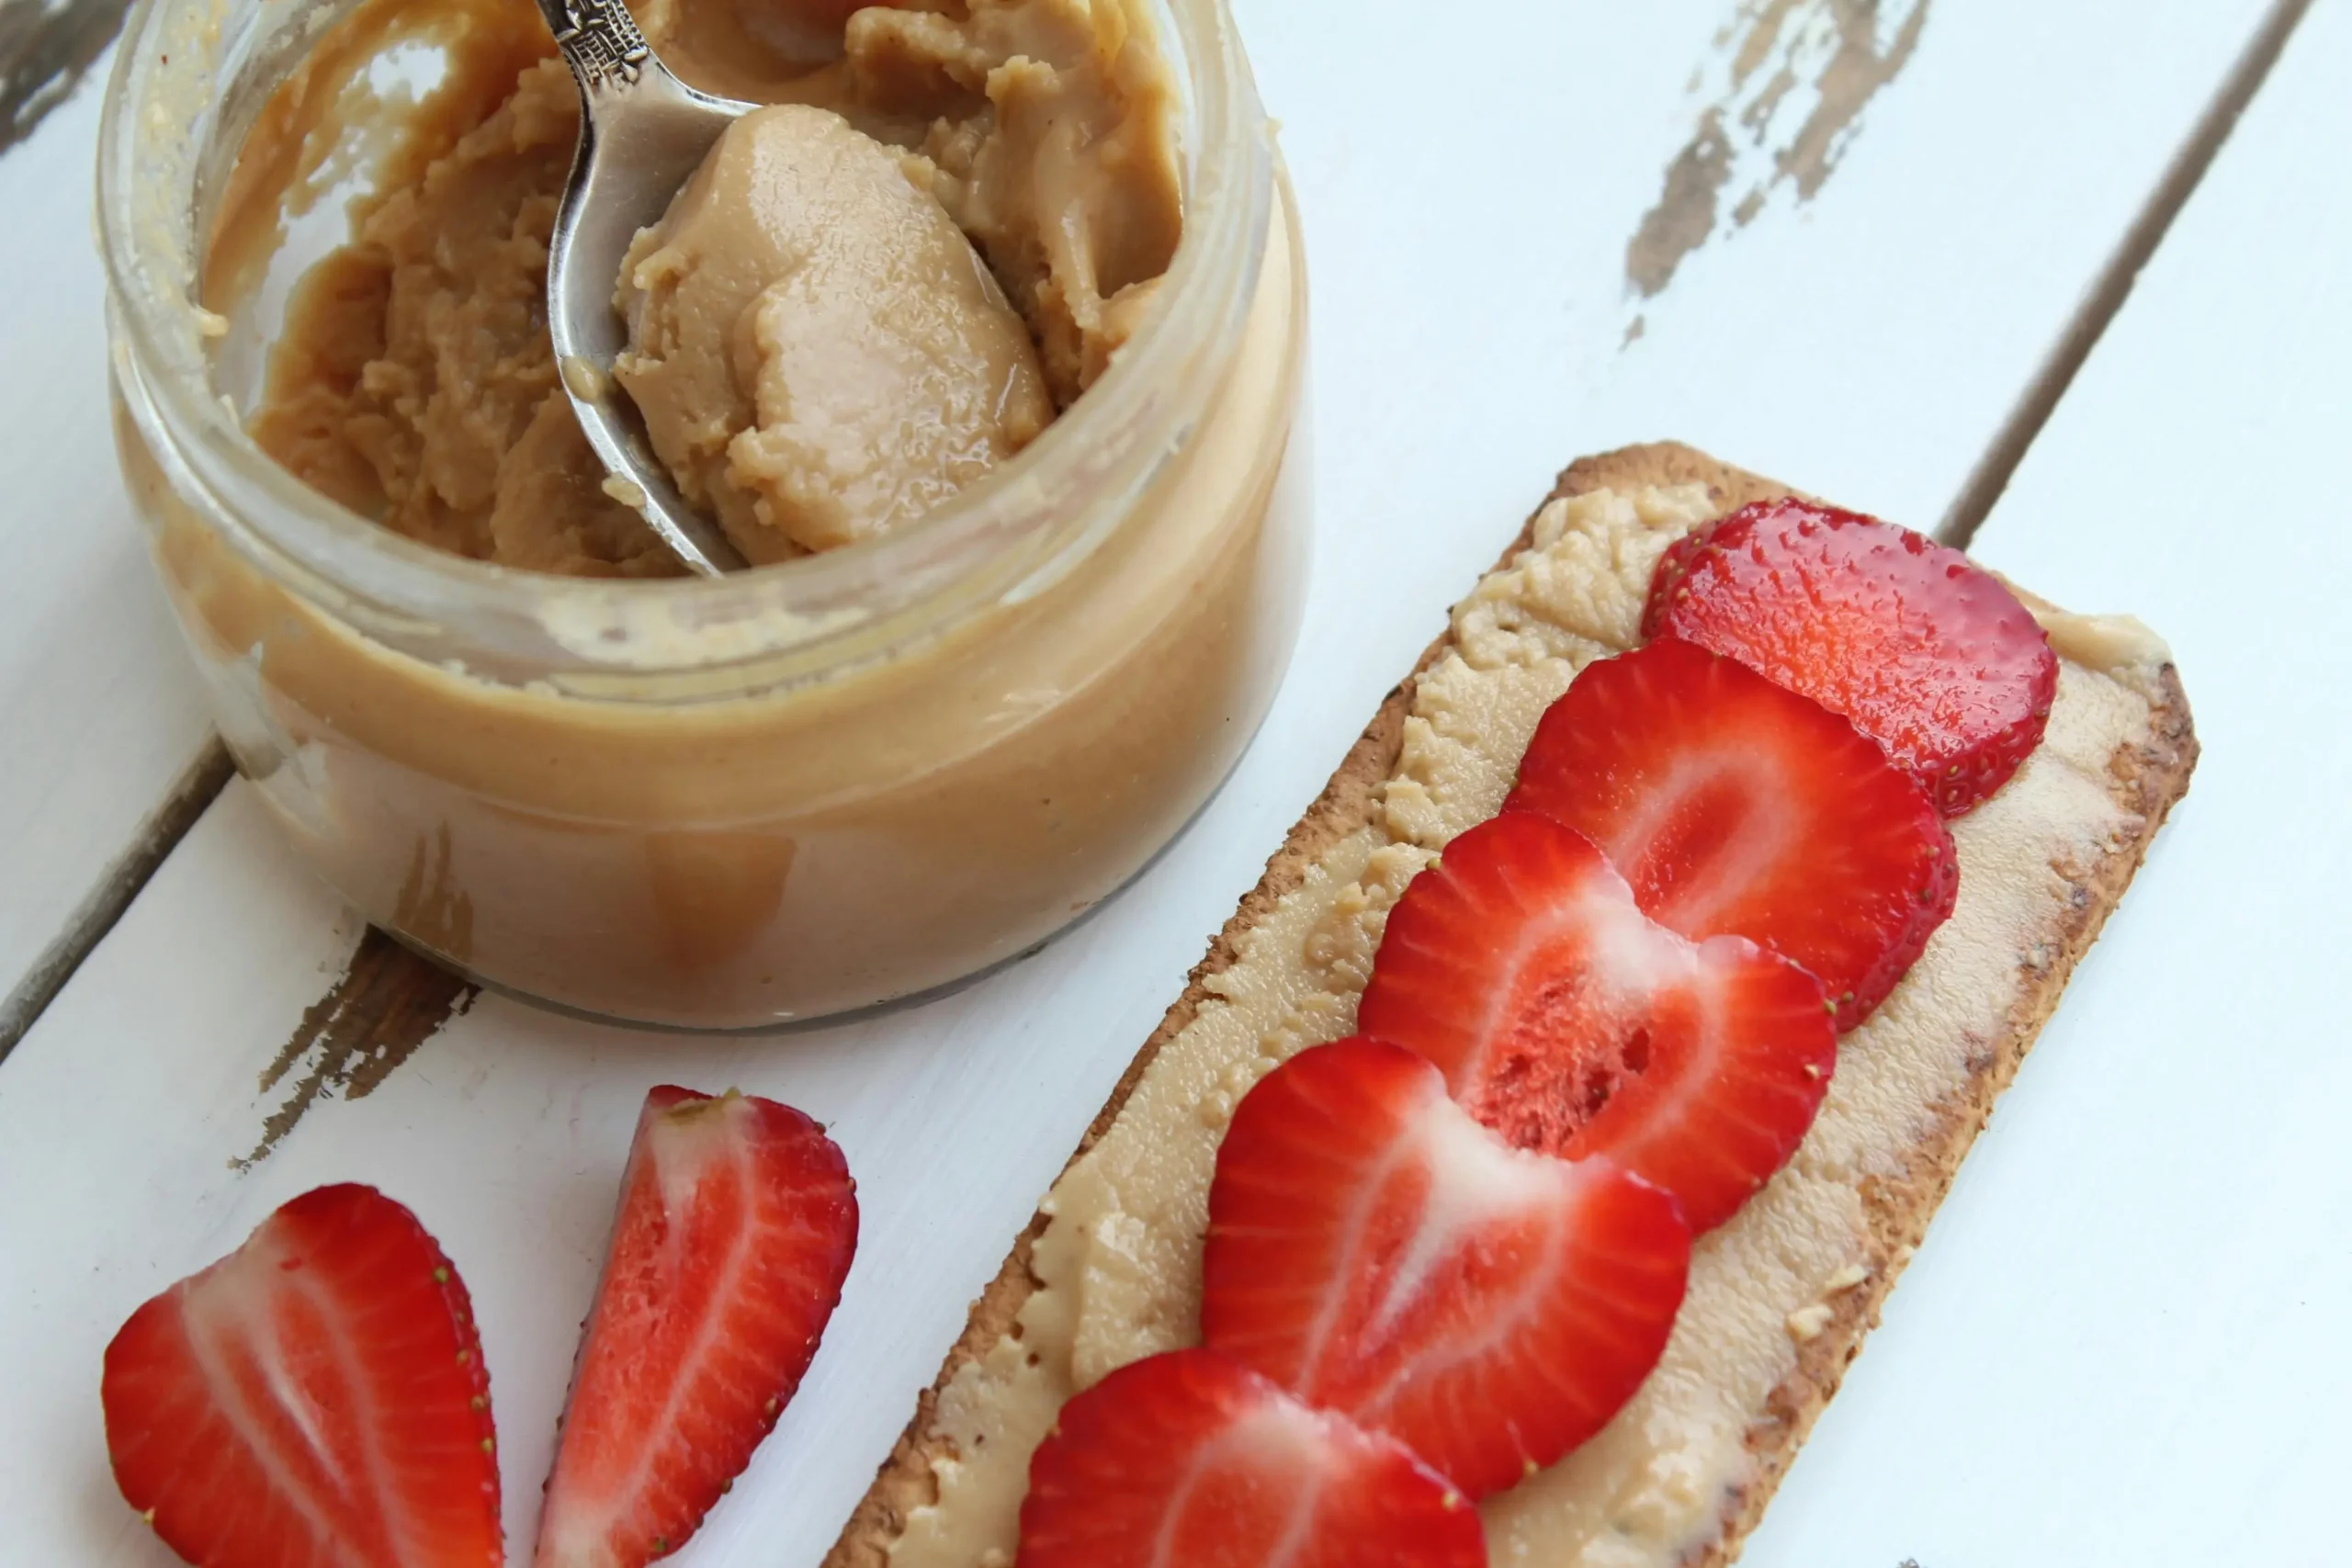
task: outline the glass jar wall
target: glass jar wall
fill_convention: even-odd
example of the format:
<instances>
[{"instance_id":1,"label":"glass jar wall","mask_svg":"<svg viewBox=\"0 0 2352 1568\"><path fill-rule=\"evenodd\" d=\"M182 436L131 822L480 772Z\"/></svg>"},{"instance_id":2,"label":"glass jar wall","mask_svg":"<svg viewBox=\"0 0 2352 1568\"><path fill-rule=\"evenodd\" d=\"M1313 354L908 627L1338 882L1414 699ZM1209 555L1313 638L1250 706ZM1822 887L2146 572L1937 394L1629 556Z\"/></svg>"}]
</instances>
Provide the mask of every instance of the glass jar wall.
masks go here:
<instances>
[{"instance_id":1,"label":"glass jar wall","mask_svg":"<svg viewBox=\"0 0 2352 1568\"><path fill-rule=\"evenodd\" d=\"M162 573L238 763L311 864L371 919L481 980L601 1015L688 1027L744 1027L820 1016L916 994L1019 954L1119 887L1178 831L1231 768L1269 704L1296 632L1308 518L1303 404L1306 290L1295 222L1231 22L1219 0L1177 0L1161 28L1184 90L1185 232L1148 320L1105 375L1019 458L911 527L884 539L719 581L604 581L548 577L437 553L306 490L253 445L234 414L281 298L203 299L204 245L240 141L286 69L337 7L151 0L135 18L113 84L101 153L101 224L109 266L119 448ZM322 249L341 234L296 220L284 243Z\"/></svg>"}]
</instances>

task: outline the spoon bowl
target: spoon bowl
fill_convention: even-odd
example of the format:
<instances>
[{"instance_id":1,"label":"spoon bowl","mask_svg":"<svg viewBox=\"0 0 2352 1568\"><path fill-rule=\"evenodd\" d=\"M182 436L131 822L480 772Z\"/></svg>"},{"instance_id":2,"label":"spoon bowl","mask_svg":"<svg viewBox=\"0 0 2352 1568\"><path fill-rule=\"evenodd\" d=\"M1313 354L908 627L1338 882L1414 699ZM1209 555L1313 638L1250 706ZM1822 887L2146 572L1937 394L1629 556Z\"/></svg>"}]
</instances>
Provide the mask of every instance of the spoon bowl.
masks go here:
<instances>
[{"instance_id":1,"label":"spoon bowl","mask_svg":"<svg viewBox=\"0 0 2352 1568\"><path fill-rule=\"evenodd\" d=\"M639 231L656 222L728 125L758 106L702 93L682 82L659 60L621 0L539 0L539 6L582 91L582 130L549 243L548 321L559 372L588 441L611 474L606 491L632 507L692 570L713 577L746 565L716 522L687 502L650 449L636 410L614 381L613 360L626 346L626 331L613 300L626 253Z\"/></svg>"}]
</instances>

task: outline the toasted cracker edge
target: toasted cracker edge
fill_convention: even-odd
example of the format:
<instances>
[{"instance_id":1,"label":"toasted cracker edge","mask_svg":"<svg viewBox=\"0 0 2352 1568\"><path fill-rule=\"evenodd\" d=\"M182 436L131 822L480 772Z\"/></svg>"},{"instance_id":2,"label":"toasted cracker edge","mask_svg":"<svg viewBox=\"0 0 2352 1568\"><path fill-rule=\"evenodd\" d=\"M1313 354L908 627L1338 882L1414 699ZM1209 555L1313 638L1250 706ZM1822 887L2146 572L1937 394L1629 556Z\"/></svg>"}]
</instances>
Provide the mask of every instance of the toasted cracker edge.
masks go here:
<instances>
[{"instance_id":1,"label":"toasted cracker edge","mask_svg":"<svg viewBox=\"0 0 2352 1568\"><path fill-rule=\"evenodd\" d=\"M1834 1299L1832 1322L1800 1348L1795 1371L1775 1390L1747 1438L1755 1466L1747 1482L1726 1500L1721 1538L1691 1560L1691 1568L1716 1568L1733 1562L1819 1413L1836 1391L1975 1136L2058 1000L2067 979L2128 886L2165 815L2186 790L2198 749L2177 672L2165 666L2149 743L2120 749L2109 765L2115 796L2137 819L2128 838L2089 867L2067 868L2075 908L2063 948L2024 989L2003 1036L1971 1064L1969 1085L1948 1103L1933 1131L1917 1145L1900 1177L1873 1182L1865 1191L1872 1272L1863 1283ZM1106 1132L1163 1043L1191 1022L1207 996L1206 982L1235 962L1243 934L1295 887L1329 848L1372 820L1396 760L1418 681L1453 644L1450 625L1399 682L1192 972L1185 989L1133 1060L1070 1158L1073 1165ZM1047 1221L1040 1213L1023 1230L1000 1272L974 1303L966 1327L822 1568L883 1568L910 1511L937 1500L932 1461L944 1455L928 1435L940 1393L966 1362L985 1355L1006 1333L1038 1282L1030 1270L1031 1251ZM1545 502L1598 490L1702 483L1721 511L1797 492L1679 444L1658 442L1580 459L1566 469ZM1504 566L1532 544L1533 516L1498 561Z\"/></svg>"},{"instance_id":2,"label":"toasted cracker edge","mask_svg":"<svg viewBox=\"0 0 2352 1568\"><path fill-rule=\"evenodd\" d=\"M1754 1464L1749 1479L1726 1500L1721 1538L1687 1560L1686 1568L1723 1568L1736 1560L1797 1451L1862 1347L1899 1275L1922 1240L1963 1158L2061 998L2066 984L2131 882L2170 808L2186 794L2199 750L2177 671L2168 663L2160 671L2147 740L2120 747L2109 760L2110 795L2132 817L2124 837L2087 865L2058 867L2067 883L2071 907L2056 949L2023 987L2002 1032L1970 1061L1967 1084L1943 1103L1934 1127L1914 1143L1897 1176L1868 1179L1862 1189L1871 1273L1861 1284L1830 1299L1833 1317L1817 1337L1799 1345L1796 1369L1768 1397L1765 1416L1750 1425L1745 1440Z\"/></svg>"}]
</instances>

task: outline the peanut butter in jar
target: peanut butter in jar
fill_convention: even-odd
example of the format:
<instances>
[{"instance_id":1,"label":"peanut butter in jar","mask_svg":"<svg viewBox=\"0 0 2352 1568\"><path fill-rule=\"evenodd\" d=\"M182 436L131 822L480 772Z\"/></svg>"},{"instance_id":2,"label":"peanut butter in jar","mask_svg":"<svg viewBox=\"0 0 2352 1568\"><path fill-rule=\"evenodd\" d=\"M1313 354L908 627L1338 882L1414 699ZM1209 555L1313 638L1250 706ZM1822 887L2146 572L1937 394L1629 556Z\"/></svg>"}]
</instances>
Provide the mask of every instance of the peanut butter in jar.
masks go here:
<instances>
[{"instance_id":1,"label":"peanut butter in jar","mask_svg":"<svg viewBox=\"0 0 2352 1568\"><path fill-rule=\"evenodd\" d=\"M1129 879L1215 790L1263 715L1294 637L1305 565L1306 464L1290 451L1304 388L1305 285L1295 225L1247 69L1213 0L1150 17L1125 0L1021 0L775 17L673 0L641 19L696 85L803 107L747 120L789 132L713 158L615 288L645 319L619 375L643 384L649 433L759 566L719 581L683 580L583 452L544 337L544 237L578 118L535 10L518 0L370 1L329 21L237 0L210 39L171 0L142 22L181 46L125 54L107 136L102 214L116 292L123 457L232 750L306 857L368 916L483 980L593 1013L701 1028L819 1017L928 990L1030 948ZM858 314L858 291L816 286L868 255L842 228L758 213L755 197L789 175L807 201L880 192L901 301ZM184 143L140 146L126 127L162 104L196 105ZM410 100L382 86L388 62L439 73ZM845 379L861 394L830 405L809 392ZM345 233L320 220L352 195Z\"/></svg>"}]
</instances>

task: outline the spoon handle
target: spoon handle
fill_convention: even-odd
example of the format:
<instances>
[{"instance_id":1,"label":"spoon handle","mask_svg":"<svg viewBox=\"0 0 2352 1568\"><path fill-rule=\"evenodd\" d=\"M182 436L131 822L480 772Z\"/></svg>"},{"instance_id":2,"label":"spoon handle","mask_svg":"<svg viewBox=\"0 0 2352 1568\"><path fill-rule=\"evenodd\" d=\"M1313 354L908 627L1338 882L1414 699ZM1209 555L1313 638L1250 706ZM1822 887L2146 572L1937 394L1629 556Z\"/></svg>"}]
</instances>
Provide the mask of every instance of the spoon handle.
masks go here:
<instances>
[{"instance_id":1,"label":"spoon handle","mask_svg":"<svg viewBox=\"0 0 2352 1568\"><path fill-rule=\"evenodd\" d=\"M645 445L640 423L610 377L628 340L613 296L628 248L640 230L657 222L727 125L753 106L700 94L669 73L622 0L538 0L539 7L580 88L582 114L574 160L548 243L548 317L550 344L584 436L611 475L605 493L635 509L690 570L714 577L744 563L720 526L688 502ZM571 374L575 362L590 374Z\"/></svg>"},{"instance_id":2,"label":"spoon handle","mask_svg":"<svg viewBox=\"0 0 2352 1568\"><path fill-rule=\"evenodd\" d=\"M628 6L620 0L538 0L539 6L562 53L582 89L592 94L622 91L635 85L653 55Z\"/></svg>"}]
</instances>

